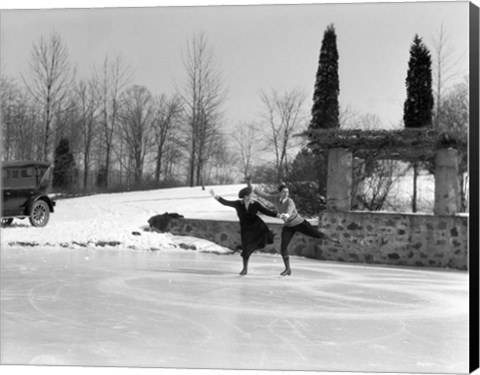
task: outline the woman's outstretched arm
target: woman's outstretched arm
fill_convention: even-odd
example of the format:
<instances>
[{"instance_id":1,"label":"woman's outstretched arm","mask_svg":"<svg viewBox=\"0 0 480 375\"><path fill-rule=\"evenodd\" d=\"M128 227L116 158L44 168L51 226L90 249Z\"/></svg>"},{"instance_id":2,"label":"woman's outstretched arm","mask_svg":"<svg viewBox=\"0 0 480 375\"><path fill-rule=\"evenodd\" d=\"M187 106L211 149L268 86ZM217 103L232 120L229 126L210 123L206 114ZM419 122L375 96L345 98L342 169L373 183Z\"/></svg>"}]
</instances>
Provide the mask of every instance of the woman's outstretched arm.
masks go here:
<instances>
[{"instance_id":1,"label":"woman's outstretched arm","mask_svg":"<svg viewBox=\"0 0 480 375\"><path fill-rule=\"evenodd\" d=\"M220 203L223 205L232 207L236 207L236 201L233 201L227 200L216 194L215 193L213 189L210 189L209 191L210 195Z\"/></svg>"}]
</instances>

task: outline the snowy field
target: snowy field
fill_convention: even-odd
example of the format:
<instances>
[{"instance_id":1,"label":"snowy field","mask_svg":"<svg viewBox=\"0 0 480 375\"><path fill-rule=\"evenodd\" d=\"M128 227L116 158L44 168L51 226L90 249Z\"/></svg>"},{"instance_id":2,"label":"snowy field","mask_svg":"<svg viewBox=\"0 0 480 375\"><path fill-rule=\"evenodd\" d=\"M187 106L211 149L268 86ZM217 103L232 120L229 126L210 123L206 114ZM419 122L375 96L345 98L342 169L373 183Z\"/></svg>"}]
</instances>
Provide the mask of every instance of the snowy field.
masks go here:
<instances>
[{"instance_id":1,"label":"snowy field","mask_svg":"<svg viewBox=\"0 0 480 375\"><path fill-rule=\"evenodd\" d=\"M165 251L175 250L179 244L179 239L169 235L147 232L149 218L155 215L170 212L178 213L188 218L227 220L237 221L235 211L218 203L208 194L209 186L204 191L199 187L192 188L185 187L179 188L110 194L104 194L68 199L59 199L47 226L38 230L31 227L29 221L15 219L11 227L1 232L1 246L39 246L71 248L120 246L128 249L141 250L156 250L161 249ZM420 176L419 181L419 209L431 210L433 193L433 183L432 176ZM394 186L391 193L398 205L409 207L411 198L411 182L409 178L405 178L402 183ZM199 251L228 251L209 242L190 238L182 238L181 242L188 244L194 243ZM237 192L246 185L229 185L227 186L213 186L216 192L227 199L237 199ZM265 221L281 223L281 220L265 217ZM140 232L140 236L131 233Z\"/></svg>"},{"instance_id":2,"label":"snowy field","mask_svg":"<svg viewBox=\"0 0 480 375\"><path fill-rule=\"evenodd\" d=\"M179 188L152 191L111 194L60 200L46 228L32 228L27 220L15 220L12 226L1 230L1 364L44 365L92 366L114 366L277 370L436 373L465 373L468 369L468 272L373 266L328 262L292 257L293 275L284 279L278 275L283 268L279 255L253 254L249 275L240 278L241 261L238 254L207 241L147 231L147 219L156 214L175 212L191 218L237 220L234 210L221 205L200 188ZM237 192L244 185L213 187L227 199L235 199ZM197 251L186 251L179 246L183 244L195 244ZM280 220L268 218L272 223Z\"/></svg>"},{"instance_id":3,"label":"snowy field","mask_svg":"<svg viewBox=\"0 0 480 375\"><path fill-rule=\"evenodd\" d=\"M180 241L172 235L145 231L149 227L148 219L154 215L175 212L189 218L198 218L228 220L237 220L234 210L220 204L209 195L208 190L203 191L200 187L192 188L181 188L110 194L104 194L68 199L59 199L47 226L39 229L32 228L28 219L22 220L15 219L11 227L1 230L1 248L20 245L25 246L59 247L75 249L86 246L90 248L119 247L132 250L150 250L175 251ZM182 243L194 243L199 251L229 252L229 250L206 241L189 238L181 238ZM237 193L243 185L214 187L216 192L228 199L236 199ZM138 231L140 235L131 234Z\"/></svg>"}]
</instances>

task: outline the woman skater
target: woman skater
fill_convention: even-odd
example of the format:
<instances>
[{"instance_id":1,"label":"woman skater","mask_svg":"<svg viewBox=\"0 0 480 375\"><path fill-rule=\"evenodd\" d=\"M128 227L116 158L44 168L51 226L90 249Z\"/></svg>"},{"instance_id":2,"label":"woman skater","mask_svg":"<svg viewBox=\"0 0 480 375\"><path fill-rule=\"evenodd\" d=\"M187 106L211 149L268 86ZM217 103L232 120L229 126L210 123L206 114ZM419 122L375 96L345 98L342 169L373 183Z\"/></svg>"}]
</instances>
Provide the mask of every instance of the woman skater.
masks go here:
<instances>
[{"instance_id":1,"label":"woman skater","mask_svg":"<svg viewBox=\"0 0 480 375\"><path fill-rule=\"evenodd\" d=\"M278 193L272 194L268 194L259 188L255 186L252 191L261 197L267 200L273 204L284 221L284 225L282 229L281 240L281 254L285 265L285 269L280 275L282 276L291 275L292 272L289 264L288 245L297 231L308 236L321 239L327 239L333 242L340 244L340 242L327 236L311 225L308 221L298 214L293 200L288 196L289 192L288 188L285 184L281 184L278 188ZM248 183L249 188L253 189L250 180Z\"/></svg>"},{"instance_id":2,"label":"woman skater","mask_svg":"<svg viewBox=\"0 0 480 375\"><path fill-rule=\"evenodd\" d=\"M223 205L235 208L240 221L241 236L243 268L239 275L246 275L248 271L248 262L251 254L256 250L263 248L268 244L272 244L274 236L262 219L256 214L259 212L272 217L282 217L274 212L267 209L257 202L251 199L251 189L247 187L240 190L238 197L241 199L233 201L227 200L215 194L213 189L210 190L210 194Z\"/></svg>"}]
</instances>

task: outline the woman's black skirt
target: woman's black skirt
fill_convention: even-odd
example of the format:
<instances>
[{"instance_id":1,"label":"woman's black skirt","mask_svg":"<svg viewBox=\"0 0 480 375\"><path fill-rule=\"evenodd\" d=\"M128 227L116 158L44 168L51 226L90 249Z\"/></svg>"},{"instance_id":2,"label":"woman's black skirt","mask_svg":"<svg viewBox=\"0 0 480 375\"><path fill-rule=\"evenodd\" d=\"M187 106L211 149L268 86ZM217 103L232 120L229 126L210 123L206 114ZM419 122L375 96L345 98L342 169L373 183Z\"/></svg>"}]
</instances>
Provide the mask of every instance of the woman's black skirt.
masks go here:
<instances>
[{"instance_id":1,"label":"woman's black skirt","mask_svg":"<svg viewBox=\"0 0 480 375\"><path fill-rule=\"evenodd\" d=\"M274 236L273 232L269 229L265 223L261 218L257 216L253 223L245 224L241 225L241 239L243 251L242 252L242 257L248 257L256 250L264 248L268 244L272 244L274 241Z\"/></svg>"}]
</instances>

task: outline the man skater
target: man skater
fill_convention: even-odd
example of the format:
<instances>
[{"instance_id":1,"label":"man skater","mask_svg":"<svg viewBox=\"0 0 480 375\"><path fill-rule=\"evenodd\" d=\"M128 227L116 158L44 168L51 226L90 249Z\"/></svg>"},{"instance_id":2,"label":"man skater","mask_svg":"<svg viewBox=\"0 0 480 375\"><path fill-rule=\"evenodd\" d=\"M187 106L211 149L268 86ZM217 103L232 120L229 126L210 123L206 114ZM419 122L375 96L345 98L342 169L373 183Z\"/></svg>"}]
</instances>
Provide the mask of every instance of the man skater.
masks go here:
<instances>
[{"instance_id":1,"label":"man skater","mask_svg":"<svg viewBox=\"0 0 480 375\"><path fill-rule=\"evenodd\" d=\"M284 261L285 269L280 275L282 276L291 275L291 270L289 262L288 245L297 231L308 236L321 239L327 239L340 245L340 242L327 236L311 225L308 221L298 214L294 202L289 196L289 192L288 188L285 184L281 184L278 188L278 193L272 194L268 194L256 186L252 189L251 181L248 179L248 185L252 190L256 194L272 203L275 207L279 215L281 215L284 219L284 225L282 229L281 240L281 255Z\"/></svg>"}]
</instances>

